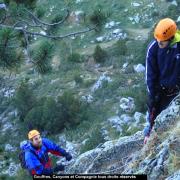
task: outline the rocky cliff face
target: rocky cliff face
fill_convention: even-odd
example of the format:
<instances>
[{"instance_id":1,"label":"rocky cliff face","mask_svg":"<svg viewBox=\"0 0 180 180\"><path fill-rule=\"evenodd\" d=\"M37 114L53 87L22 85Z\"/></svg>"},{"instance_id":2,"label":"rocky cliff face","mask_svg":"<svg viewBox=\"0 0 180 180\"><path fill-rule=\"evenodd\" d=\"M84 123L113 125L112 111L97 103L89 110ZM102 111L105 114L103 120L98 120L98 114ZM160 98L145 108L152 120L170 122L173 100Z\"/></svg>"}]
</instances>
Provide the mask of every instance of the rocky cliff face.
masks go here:
<instances>
[{"instance_id":1,"label":"rocky cliff face","mask_svg":"<svg viewBox=\"0 0 180 180\"><path fill-rule=\"evenodd\" d=\"M121 137L117 140L112 141L108 141L94 149L80 155L67 171L69 173L118 173L127 174L131 173L140 174L148 174L148 179L180 179L180 137L179 139L180 131L180 121L179 123L180 115L180 95L169 105L169 107L165 110L157 117L155 125L151 135L147 144L143 146L143 136L142 132L138 132L132 136Z\"/></svg>"}]
</instances>

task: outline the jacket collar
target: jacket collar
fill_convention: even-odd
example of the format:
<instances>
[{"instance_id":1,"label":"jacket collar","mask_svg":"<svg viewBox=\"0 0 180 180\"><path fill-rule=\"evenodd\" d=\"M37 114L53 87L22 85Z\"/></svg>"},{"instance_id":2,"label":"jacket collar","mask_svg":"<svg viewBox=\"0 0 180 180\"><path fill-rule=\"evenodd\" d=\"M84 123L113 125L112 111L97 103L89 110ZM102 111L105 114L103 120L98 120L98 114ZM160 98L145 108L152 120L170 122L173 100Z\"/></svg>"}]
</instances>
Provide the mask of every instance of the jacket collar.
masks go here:
<instances>
[{"instance_id":1,"label":"jacket collar","mask_svg":"<svg viewBox=\"0 0 180 180\"><path fill-rule=\"evenodd\" d=\"M177 43L180 42L180 30L176 30L178 31L176 32L174 37L170 44L170 47L175 48L177 47Z\"/></svg>"}]
</instances>

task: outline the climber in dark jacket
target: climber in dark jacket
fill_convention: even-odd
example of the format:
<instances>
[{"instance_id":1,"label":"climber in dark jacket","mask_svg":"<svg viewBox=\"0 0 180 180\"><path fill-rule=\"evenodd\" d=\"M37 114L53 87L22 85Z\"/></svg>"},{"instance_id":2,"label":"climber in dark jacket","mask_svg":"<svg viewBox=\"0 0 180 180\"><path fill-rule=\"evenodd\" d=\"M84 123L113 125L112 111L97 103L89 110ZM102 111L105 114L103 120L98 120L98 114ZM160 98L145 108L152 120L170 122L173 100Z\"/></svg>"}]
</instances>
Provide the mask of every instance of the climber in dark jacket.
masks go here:
<instances>
[{"instance_id":1,"label":"climber in dark jacket","mask_svg":"<svg viewBox=\"0 0 180 180\"><path fill-rule=\"evenodd\" d=\"M26 165L31 175L52 175L57 172L59 171L63 171L64 170L64 166L63 165L59 165L54 168L52 168L51 160L50 159L48 155L48 151L49 152L57 156L62 156L66 158L66 160L70 161L72 158L72 156L63 149L51 141L45 138L41 138L40 133L36 130L32 130L28 133L28 137L30 142L28 146L27 148L26 146L25 159Z\"/></svg>"},{"instance_id":2,"label":"climber in dark jacket","mask_svg":"<svg viewBox=\"0 0 180 180\"><path fill-rule=\"evenodd\" d=\"M155 29L154 34L155 39L149 44L146 57L146 79L148 94L148 124L144 130L144 137L145 135L144 143L146 143L151 131L154 124L154 121L158 114L167 107L175 96L179 93L180 83L180 31L177 30L177 25L173 20L169 18L165 18L160 21L157 25Z\"/></svg>"}]
</instances>

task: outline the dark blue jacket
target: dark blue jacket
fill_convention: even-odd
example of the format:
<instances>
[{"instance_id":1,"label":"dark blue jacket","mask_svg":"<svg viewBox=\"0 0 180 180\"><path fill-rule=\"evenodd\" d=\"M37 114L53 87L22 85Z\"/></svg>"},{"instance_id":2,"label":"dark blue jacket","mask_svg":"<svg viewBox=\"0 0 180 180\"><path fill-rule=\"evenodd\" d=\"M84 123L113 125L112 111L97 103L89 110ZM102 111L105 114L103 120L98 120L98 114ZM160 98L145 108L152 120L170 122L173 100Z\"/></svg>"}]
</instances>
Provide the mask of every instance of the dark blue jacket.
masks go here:
<instances>
[{"instance_id":1,"label":"dark blue jacket","mask_svg":"<svg viewBox=\"0 0 180 180\"><path fill-rule=\"evenodd\" d=\"M162 49L158 47L158 43L154 40L149 44L146 57L146 80L148 92L151 97L153 97L158 93L160 86L163 86L167 88L173 88L177 86L175 85L180 85L180 42L177 42L172 45Z\"/></svg>"},{"instance_id":2,"label":"dark blue jacket","mask_svg":"<svg viewBox=\"0 0 180 180\"><path fill-rule=\"evenodd\" d=\"M51 175L52 173L52 166L51 161L48 155L48 151L49 152L58 156L66 156L67 152L63 149L61 148L51 141L45 138L42 138L42 145L40 149L35 149L37 148L33 147L31 143L28 144L28 147L26 147L27 151L25 153L25 157L26 165L31 174L34 175L34 174L39 175L43 174L47 175ZM31 150L31 151L35 152L33 153L27 150L30 149L32 149ZM36 153L36 155L34 154L35 153Z\"/></svg>"}]
</instances>

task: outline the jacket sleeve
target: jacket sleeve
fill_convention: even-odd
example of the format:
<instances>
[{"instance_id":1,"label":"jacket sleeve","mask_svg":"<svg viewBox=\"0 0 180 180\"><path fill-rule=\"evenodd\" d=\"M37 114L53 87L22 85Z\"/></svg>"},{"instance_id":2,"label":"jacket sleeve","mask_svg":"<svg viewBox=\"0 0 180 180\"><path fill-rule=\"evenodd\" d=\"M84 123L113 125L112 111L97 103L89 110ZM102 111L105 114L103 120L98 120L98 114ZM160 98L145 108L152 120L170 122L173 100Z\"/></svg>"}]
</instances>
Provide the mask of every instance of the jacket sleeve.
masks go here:
<instances>
[{"instance_id":1,"label":"jacket sleeve","mask_svg":"<svg viewBox=\"0 0 180 180\"><path fill-rule=\"evenodd\" d=\"M155 50L156 46L155 48L154 46L156 42L157 41L153 41L149 46L147 51L146 60L146 81L148 93L151 98L155 97L157 90L156 90L158 86L158 80L159 74L157 62L157 54L156 56L157 52L156 53L157 49Z\"/></svg>"},{"instance_id":2,"label":"jacket sleeve","mask_svg":"<svg viewBox=\"0 0 180 180\"><path fill-rule=\"evenodd\" d=\"M44 138L43 139L43 145L44 143L47 148L49 150L47 151L55 155L60 156L64 156L64 158L67 154L67 152L62 148L57 145L53 142L48 139Z\"/></svg>"},{"instance_id":3,"label":"jacket sleeve","mask_svg":"<svg viewBox=\"0 0 180 180\"><path fill-rule=\"evenodd\" d=\"M25 155L25 157L26 165L29 171L32 175L52 175L53 171L53 169L51 168L47 168L45 169L41 163L35 155L30 152L26 152Z\"/></svg>"}]
</instances>

